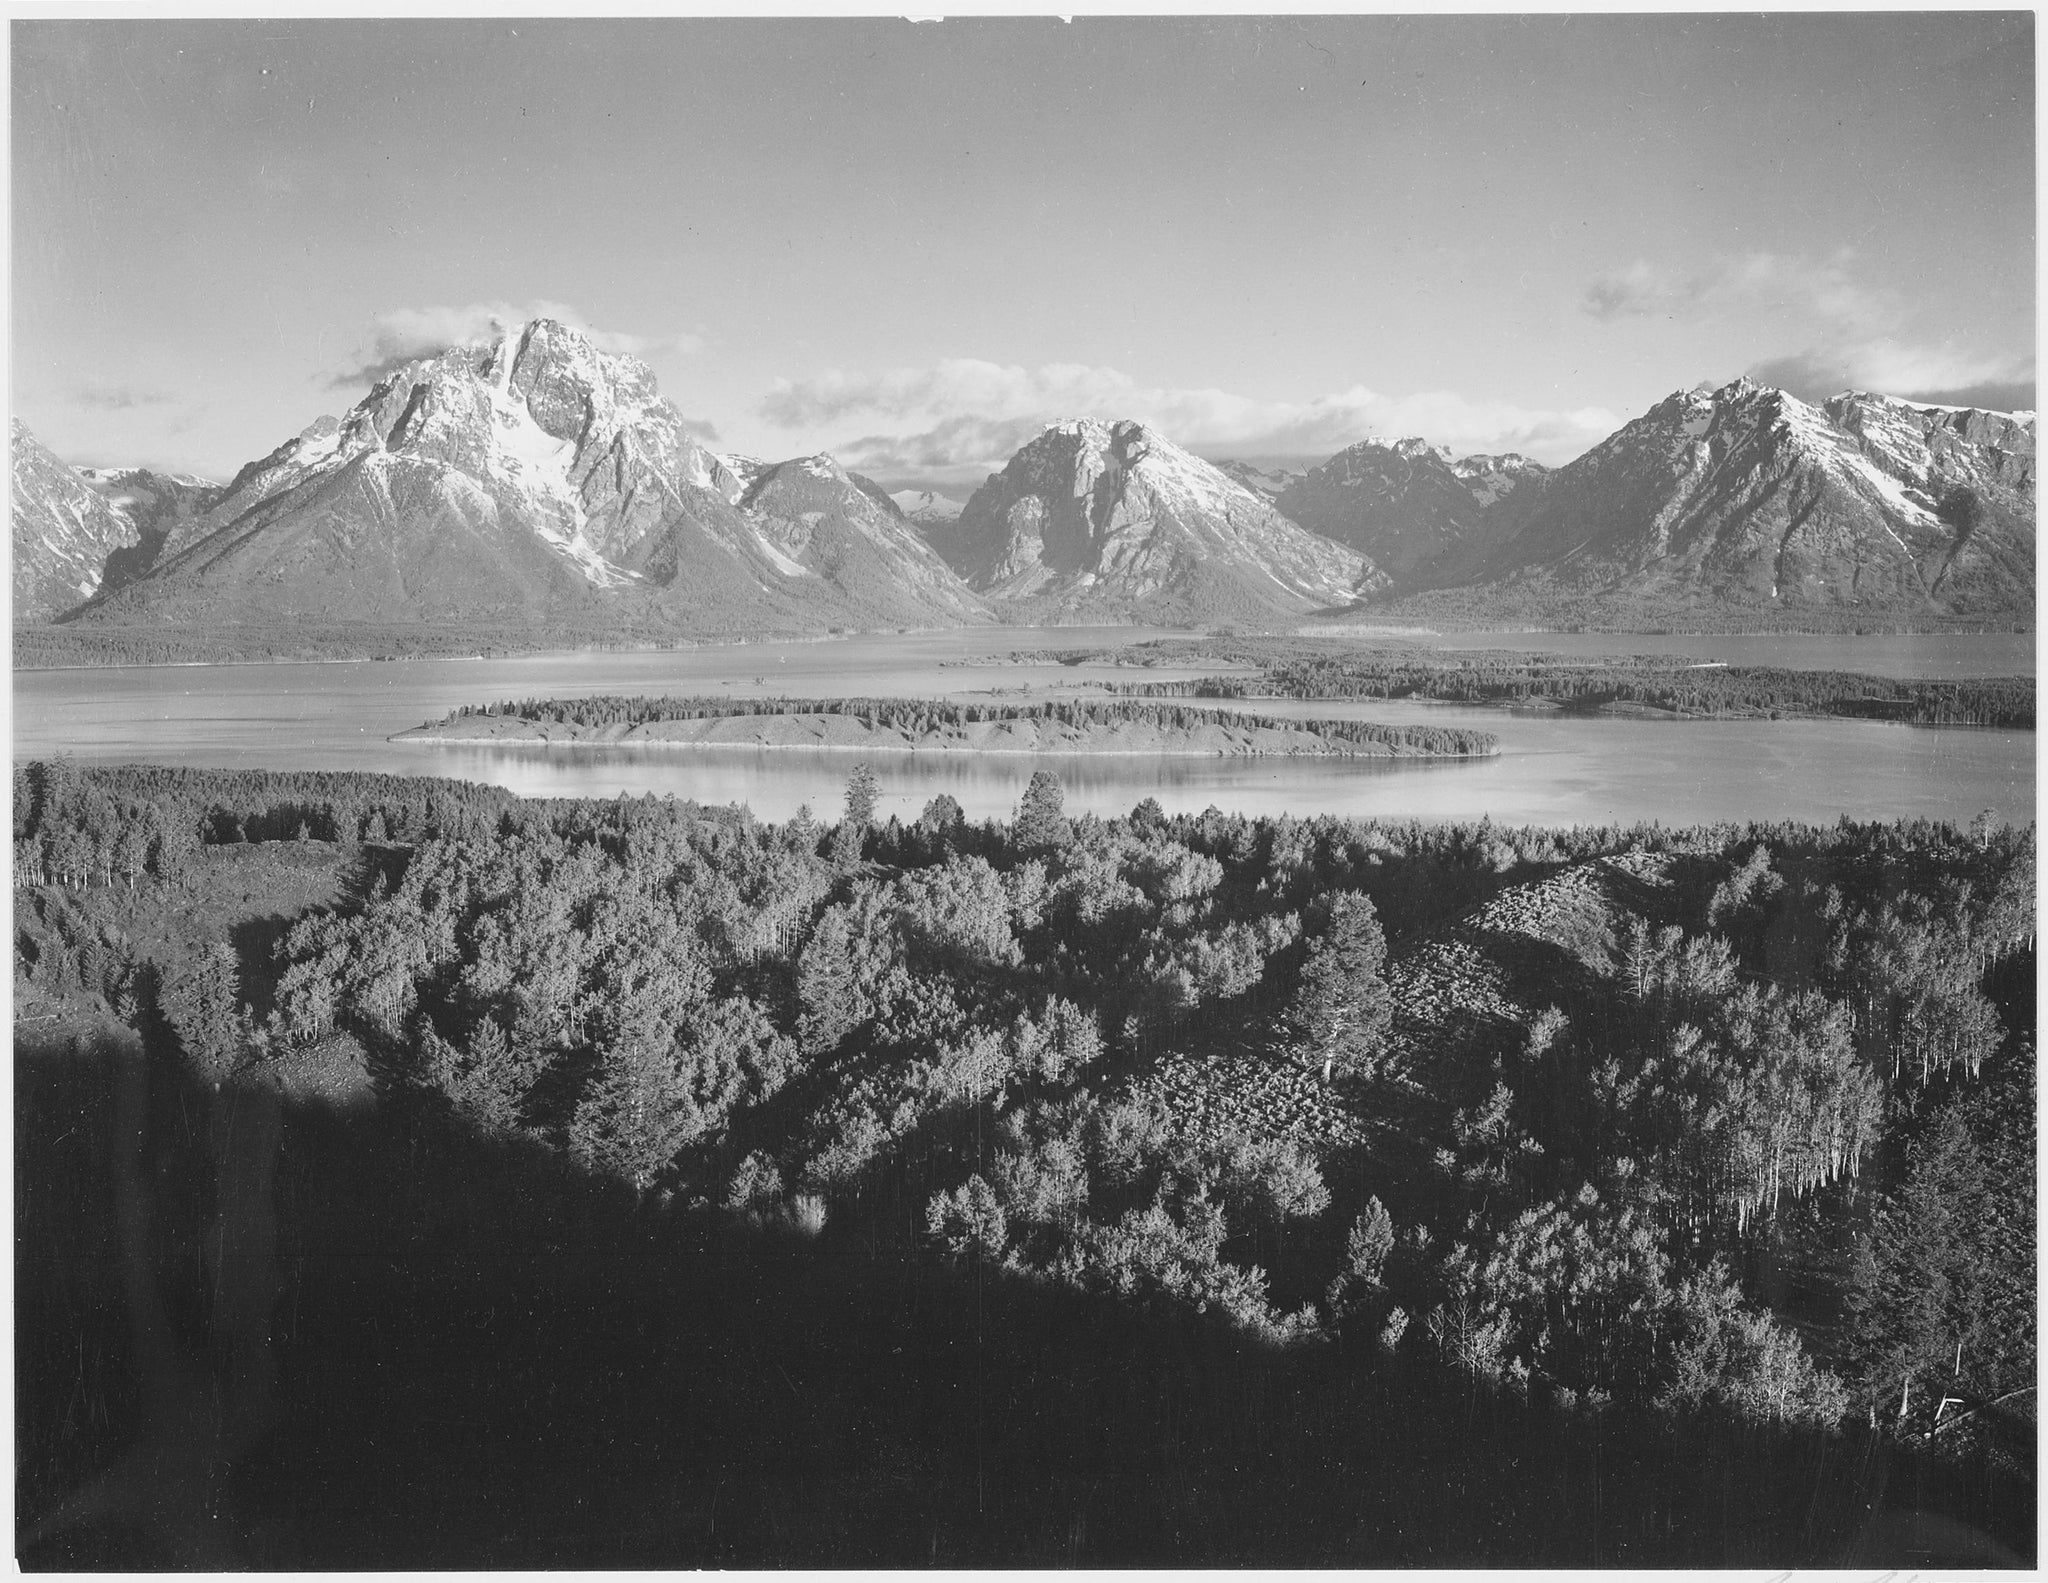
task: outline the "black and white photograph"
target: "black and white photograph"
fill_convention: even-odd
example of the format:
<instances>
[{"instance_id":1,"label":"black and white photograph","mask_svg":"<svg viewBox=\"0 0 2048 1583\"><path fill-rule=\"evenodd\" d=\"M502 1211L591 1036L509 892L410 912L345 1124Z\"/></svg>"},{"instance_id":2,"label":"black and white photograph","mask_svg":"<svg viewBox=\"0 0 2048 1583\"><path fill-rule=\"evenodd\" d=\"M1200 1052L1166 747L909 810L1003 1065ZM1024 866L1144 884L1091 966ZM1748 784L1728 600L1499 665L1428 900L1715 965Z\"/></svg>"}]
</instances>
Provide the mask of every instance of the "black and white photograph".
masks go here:
<instances>
[{"instance_id":1,"label":"black and white photograph","mask_svg":"<svg viewBox=\"0 0 2048 1583\"><path fill-rule=\"evenodd\" d=\"M2037 1565L2036 14L2032 11L227 15L18 3L9 8L14 1562L24 1572L1213 1569L2030 1570Z\"/></svg>"}]
</instances>

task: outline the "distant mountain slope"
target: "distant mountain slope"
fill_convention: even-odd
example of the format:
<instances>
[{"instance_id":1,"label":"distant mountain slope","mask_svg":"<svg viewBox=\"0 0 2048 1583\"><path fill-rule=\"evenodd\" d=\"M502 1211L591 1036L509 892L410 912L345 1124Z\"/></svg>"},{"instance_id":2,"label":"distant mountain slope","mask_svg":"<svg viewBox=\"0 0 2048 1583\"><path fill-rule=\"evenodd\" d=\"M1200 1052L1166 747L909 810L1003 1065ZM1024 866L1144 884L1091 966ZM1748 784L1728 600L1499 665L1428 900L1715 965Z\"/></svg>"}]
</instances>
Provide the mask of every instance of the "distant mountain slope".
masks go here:
<instances>
[{"instance_id":1,"label":"distant mountain slope","mask_svg":"<svg viewBox=\"0 0 2048 1583\"><path fill-rule=\"evenodd\" d=\"M907 521L897 504L873 481L849 473L828 455L787 461L765 469L748 488L741 505L760 520L763 537L788 566L816 575L843 596L866 624L964 623L987 619L987 610Z\"/></svg>"},{"instance_id":2,"label":"distant mountain slope","mask_svg":"<svg viewBox=\"0 0 2048 1583\"><path fill-rule=\"evenodd\" d=\"M1274 498L1275 507L1300 526L1346 545L1369 558L1399 584L1423 566L1480 534L1490 508L1520 488L1543 479L1549 470L1521 455L1457 457L1416 437L1392 442L1369 440L1353 446L1289 483Z\"/></svg>"},{"instance_id":3,"label":"distant mountain slope","mask_svg":"<svg viewBox=\"0 0 2048 1583\"><path fill-rule=\"evenodd\" d=\"M170 474L146 468L97 469L81 468L78 475L126 516L144 538L164 539L176 527L204 516L223 497L224 487L214 481L185 474Z\"/></svg>"},{"instance_id":4,"label":"distant mountain slope","mask_svg":"<svg viewBox=\"0 0 2048 1583\"><path fill-rule=\"evenodd\" d=\"M18 419L11 422L12 472L12 613L19 624L44 622L77 606L100 589L109 557L136 545L139 535L132 519L50 451Z\"/></svg>"},{"instance_id":5,"label":"distant mountain slope","mask_svg":"<svg viewBox=\"0 0 2048 1583\"><path fill-rule=\"evenodd\" d=\"M907 521L922 530L948 526L957 520L964 509L964 502L929 490L905 490L892 493L890 499Z\"/></svg>"},{"instance_id":6,"label":"distant mountain slope","mask_svg":"<svg viewBox=\"0 0 2048 1583\"><path fill-rule=\"evenodd\" d=\"M138 469L79 473L14 426L15 611L20 622L298 629L317 623L689 638L947 626L989 620L1274 624L1329 610L1450 622L1501 619L1704 624L2033 620L2036 419L1851 391L1819 408L1750 381L1675 393L1570 464L1552 471L1517 455L1459 457L1417 439L1360 442L1312 469L1203 461L1141 423L1083 418L1048 426L962 505L929 491L888 492L823 455L779 463L709 451L638 360L601 353L579 332L545 318L395 370L343 416L322 418L222 486Z\"/></svg>"},{"instance_id":7,"label":"distant mountain slope","mask_svg":"<svg viewBox=\"0 0 2048 1583\"><path fill-rule=\"evenodd\" d=\"M976 492L950 532L933 533L933 542L973 588L994 600L1048 614L1159 619L1271 618L1348 604L1385 579L1356 553L1303 530L1222 472L1138 423L1079 419L1050 426Z\"/></svg>"},{"instance_id":8,"label":"distant mountain slope","mask_svg":"<svg viewBox=\"0 0 2048 1583\"><path fill-rule=\"evenodd\" d=\"M1297 467L1263 467L1241 460L1217 460L1214 465L1229 478L1269 502L1276 500L1281 493L1301 480L1305 471Z\"/></svg>"},{"instance_id":9,"label":"distant mountain slope","mask_svg":"<svg viewBox=\"0 0 2048 1583\"><path fill-rule=\"evenodd\" d=\"M834 579L853 547L819 570L786 553L789 528L738 504L753 482L694 440L642 362L599 353L581 333L538 319L486 347L459 348L395 371L341 419L325 419L240 473L210 510L171 529L158 564L141 580L98 601L88 618L111 621L606 621L608 610L659 629L707 632L944 622L974 618L980 606L902 524L896 528L915 576Z\"/></svg>"},{"instance_id":10,"label":"distant mountain slope","mask_svg":"<svg viewBox=\"0 0 2048 1583\"><path fill-rule=\"evenodd\" d=\"M1779 390L1741 380L1721 389L1678 392L1533 489L1519 488L1488 510L1477 530L1418 572L1418 583L1437 588L1482 585L1515 592L1759 608L1857 608L1962 614L2033 607L2031 424L1984 414L1950 424L1912 416L1933 411L1879 398L1847 398L1841 414L1854 428ZM1975 481L1990 508L1968 533L1945 519L1943 502L1953 483Z\"/></svg>"}]
</instances>

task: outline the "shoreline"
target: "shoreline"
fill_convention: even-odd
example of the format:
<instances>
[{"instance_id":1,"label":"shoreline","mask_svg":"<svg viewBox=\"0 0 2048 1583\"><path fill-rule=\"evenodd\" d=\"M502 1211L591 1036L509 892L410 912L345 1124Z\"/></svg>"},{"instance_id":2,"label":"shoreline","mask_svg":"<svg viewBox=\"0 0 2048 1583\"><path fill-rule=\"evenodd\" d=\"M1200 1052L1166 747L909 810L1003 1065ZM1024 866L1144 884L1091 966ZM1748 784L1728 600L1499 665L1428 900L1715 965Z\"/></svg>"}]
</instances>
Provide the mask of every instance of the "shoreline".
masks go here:
<instances>
[{"instance_id":1,"label":"shoreline","mask_svg":"<svg viewBox=\"0 0 2048 1583\"><path fill-rule=\"evenodd\" d=\"M1606 703L1590 708L1576 708L1572 701L1535 697L1524 699L1442 699L1418 695L1396 699L1349 695L1304 696L1289 694L1247 694L1240 698L1188 697L1185 702L1227 708L1241 705L1287 703L1322 704L1407 704L1546 717L1633 719L1651 723L1694 723L1739 722L1788 725L1827 721L1893 726L1921 730L2035 731L2036 726L1986 725L1962 722L1924 722L1873 715L1790 709L1710 712L1673 710L1650 704Z\"/></svg>"},{"instance_id":2,"label":"shoreline","mask_svg":"<svg viewBox=\"0 0 2048 1583\"><path fill-rule=\"evenodd\" d=\"M387 742L403 746L537 749L542 750L611 749L702 751L825 752L863 754L994 756L1037 758L1162 758L1272 760L1320 759L1380 762L1411 761L1458 762L1502 757L1499 748L1487 753L1369 752L1326 749L1238 751L1196 748L1038 747L988 747L971 745L889 743L873 744L810 742L717 742L624 737L611 740L546 738L527 736L465 737L420 734L410 730L384 738Z\"/></svg>"},{"instance_id":3,"label":"shoreline","mask_svg":"<svg viewBox=\"0 0 2048 1583\"><path fill-rule=\"evenodd\" d=\"M490 649L449 652L333 654L317 656L273 655L217 659L103 660L48 664L11 664L16 675L127 669L183 669L296 665L345 665L478 660L503 661L751 648L778 645L812 645L859 640L935 636L958 632L1052 631L1115 627L1169 633L1188 639L1228 639L1228 634L1202 628L1157 627L1149 623L1007 621L966 626L877 629L704 638L649 639L630 642L551 643L528 647L514 642ZM1701 628L1661 625L1523 624L1509 620L1490 622L1475 619L1434 625L1358 625L1314 621L1250 636L1282 640L1290 637L1394 643L1428 652L1438 643L1476 634L1528 637L1755 639L1792 638L1893 640L1913 638L2000 637L2034 635L2033 625L2017 628L1965 625L1864 629L1821 626ZM947 661L949 665L971 666L1003 663L993 655Z\"/></svg>"}]
</instances>

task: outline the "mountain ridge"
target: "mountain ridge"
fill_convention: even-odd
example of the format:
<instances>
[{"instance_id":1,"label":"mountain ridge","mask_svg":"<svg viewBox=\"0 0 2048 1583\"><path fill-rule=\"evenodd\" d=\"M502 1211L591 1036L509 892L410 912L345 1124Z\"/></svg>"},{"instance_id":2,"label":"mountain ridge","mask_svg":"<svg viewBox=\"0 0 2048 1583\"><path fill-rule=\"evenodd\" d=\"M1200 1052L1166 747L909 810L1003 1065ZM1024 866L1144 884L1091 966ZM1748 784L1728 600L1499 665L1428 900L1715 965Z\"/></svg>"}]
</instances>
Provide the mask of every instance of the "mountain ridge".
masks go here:
<instances>
[{"instance_id":1,"label":"mountain ridge","mask_svg":"<svg viewBox=\"0 0 2048 1583\"><path fill-rule=\"evenodd\" d=\"M393 370L343 415L322 417L223 484L142 469L69 469L14 422L15 617L106 624L492 623L691 637L946 627L994 620L1273 624L1316 614L1568 612L1573 621L1660 612L1744 622L1865 613L1892 619L2032 621L2036 417L1848 390L1817 406L1748 379L1674 392L1570 463L1550 469L1514 453L1461 456L1421 438L1364 439L1311 468L1203 460L1141 422L1079 418L1049 424L962 503L930 490L888 490L823 454L776 462L708 449L638 359L603 354L580 332L542 318Z\"/></svg>"},{"instance_id":2,"label":"mountain ridge","mask_svg":"<svg viewBox=\"0 0 2048 1583\"><path fill-rule=\"evenodd\" d=\"M1488 509L1523 485L1542 482L1550 470L1516 453L1459 457L1418 437L1390 441L1368 438L1287 483L1274 497L1274 507L1306 528L1358 550L1398 582L1480 531Z\"/></svg>"},{"instance_id":3,"label":"mountain ridge","mask_svg":"<svg viewBox=\"0 0 2048 1583\"><path fill-rule=\"evenodd\" d=\"M1918 609L1961 616L2032 604L2032 425L1986 412L1953 426L1911 420L1912 403L1867 397L1841 409L1859 431L1783 391L1743 379L1718 388L1677 391L1581 457L1486 509L1481 529L1415 570L1411 589L1497 588L1714 604L1733 607ZM1957 487L1978 490L1988 518L1966 531L1944 519L1944 502Z\"/></svg>"}]
</instances>

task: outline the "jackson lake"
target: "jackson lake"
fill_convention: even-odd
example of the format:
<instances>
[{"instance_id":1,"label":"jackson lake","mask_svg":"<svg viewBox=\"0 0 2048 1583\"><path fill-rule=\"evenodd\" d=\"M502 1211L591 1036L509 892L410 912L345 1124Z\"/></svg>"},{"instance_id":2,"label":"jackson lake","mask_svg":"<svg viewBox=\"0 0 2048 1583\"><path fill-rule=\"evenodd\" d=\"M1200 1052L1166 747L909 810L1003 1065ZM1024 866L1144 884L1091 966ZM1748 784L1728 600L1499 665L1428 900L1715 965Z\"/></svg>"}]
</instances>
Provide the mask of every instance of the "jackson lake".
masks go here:
<instances>
[{"instance_id":1,"label":"jackson lake","mask_svg":"<svg viewBox=\"0 0 2048 1583\"><path fill-rule=\"evenodd\" d=\"M799 750L395 744L385 739L466 703L601 694L708 694L735 698L862 695L1037 700L1134 680L1163 681L1227 670L1215 663L1153 668L1010 662L1013 652L1102 647L1173 634L1137 629L1003 629L673 650L349 663L99 668L15 673L14 757L262 769L360 770L490 781L527 796L667 795L748 806L765 819L786 819L802 804L833 818L851 764L848 754ZM1150 795L1171 813L1215 806L1235 812L1559 825L1931 817L1964 822L1986 809L2012 823L2034 818L2034 732L1973 728L1932 729L1863 721L1618 719L1409 701L1315 702L1258 699L1236 707L1264 714L1478 727L1500 738L1499 757L1464 761L1093 757L1037 758L933 752L872 755L884 789L879 812L913 817L933 794L951 793L971 817L1009 816L1032 771L1049 767L1063 779L1070 811L1120 815ZM1509 648L1577 655L1659 653L1713 661L1939 678L2033 673L2033 635L1742 637L1462 632L1377 638L1424 648Z\"/></svg>"}]
</instances>

